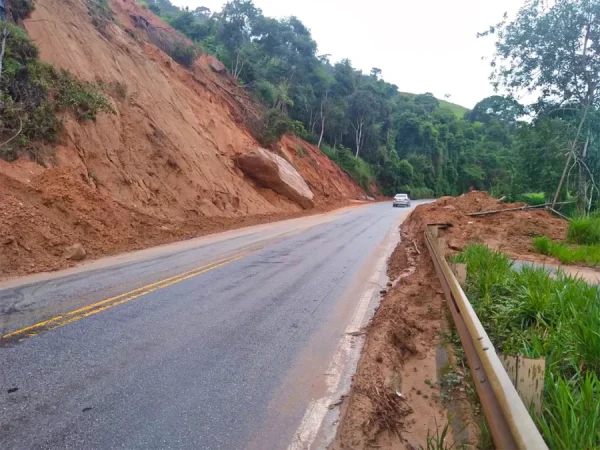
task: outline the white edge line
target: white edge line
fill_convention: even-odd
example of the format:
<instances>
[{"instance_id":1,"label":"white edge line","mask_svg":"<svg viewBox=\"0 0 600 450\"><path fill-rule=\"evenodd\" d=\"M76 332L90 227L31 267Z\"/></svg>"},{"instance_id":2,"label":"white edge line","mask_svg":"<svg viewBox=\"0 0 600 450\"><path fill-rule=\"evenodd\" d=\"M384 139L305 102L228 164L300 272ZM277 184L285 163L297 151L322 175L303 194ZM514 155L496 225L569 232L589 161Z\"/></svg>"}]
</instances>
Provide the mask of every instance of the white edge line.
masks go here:
<instances>
[{"instance_id":1,"label":"white edge line","mask_svg":"<svg viewBox=\"0 0 600 450\"><path fill-rule=\"evenodd\" d=\"M352 318L337 346L333 357L326 371L329 376L326 379L326 392L324 396L310 402L289 446L287 450L302 450L311 449L328 411L330 405L334 403L345 368L345 363L352 352L359 352L363 346L352 346L354 334L362 328L369 305L377 287L376 283L375 286L367 287L360 298ZM375 284L379 278L390 253L390 248L396 242L391 242L386 246L385 250L376 265L376 269L368 282Z\"/></svg>"}]
</instances>

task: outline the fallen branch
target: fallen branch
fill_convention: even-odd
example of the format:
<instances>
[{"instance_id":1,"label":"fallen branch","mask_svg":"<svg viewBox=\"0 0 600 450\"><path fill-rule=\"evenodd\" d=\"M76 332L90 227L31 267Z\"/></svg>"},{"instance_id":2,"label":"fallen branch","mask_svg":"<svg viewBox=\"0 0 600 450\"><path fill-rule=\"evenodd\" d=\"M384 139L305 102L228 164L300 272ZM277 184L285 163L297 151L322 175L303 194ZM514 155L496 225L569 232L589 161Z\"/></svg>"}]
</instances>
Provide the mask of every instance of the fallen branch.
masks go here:
<instances>
[{"instance_id":1,"label":"fallen branch","mask_svg":"<svg viewBox=\"0 0 600 450\"><path fill-rule=\"evenodd\" d=\"M565 215L559 212L553 208L552 207L548 207L547 210L549 210L559 216L566 220L570 221L571 219Z\"/></svg>"},{"instance_id":2,"label":"fallen branch","mask_svg":"<svg viewBox=\"0 0 600 450\"><path fill-rule=\"evenodd\" d=\"M478 216L494 214L504 212L513 211L530 210L528 209L546 208L552 206L552 202L539 205L525 205L521 207L500 209L498 210L493 210L483 211L471 213L466 214L466 216ZM564 205L574 203L572 200L568 202L558 202L554 205Z\"/></svg>"}]
</instances>

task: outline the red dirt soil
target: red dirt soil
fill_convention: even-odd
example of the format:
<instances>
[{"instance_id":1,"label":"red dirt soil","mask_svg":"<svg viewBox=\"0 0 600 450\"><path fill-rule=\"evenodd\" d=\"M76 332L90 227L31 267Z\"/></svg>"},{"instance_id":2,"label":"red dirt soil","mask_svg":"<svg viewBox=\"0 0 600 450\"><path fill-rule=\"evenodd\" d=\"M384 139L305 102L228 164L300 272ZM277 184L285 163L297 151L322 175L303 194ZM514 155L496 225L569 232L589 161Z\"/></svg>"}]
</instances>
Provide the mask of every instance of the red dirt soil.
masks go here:
<instances>
[{"instance_id":1,"label":"red dirt soil","mask_svg":"<svg viewBox=\"0 0 600 450\"><path fill-rule=\"evenodd\" d=\"M116 20L101 34L92 24L84 0L37 0L32 16L25 21L25 27L40 49L40 58L85 80L102 84L106 94L112 101L116 114L100 114L96 120L80 122L64 116L65 131L58 146L45 150L49 155L40 165L24 159L11 163L0 161L0 277L57 269L75 264L63 258L64 248L75 243L82 243L90 258L141 248L235 227L307 214L301 206L248 179L235 165L236 156L259 145L246 127L248 116L257 114L251 99L226 74L220 75L212 71L209 57L199 57L191 70L182 67L150 42L146 32L136 27L131 14L144 16L161 32L180 38L179 34L133 0L116 0L111 3ZM274 148L292 164L308 182L315 196L316 212L341 206L365 193L348 176L315 147L297 138L285 136Z\"/></svg>"},{"instance_id":2,"label":"red dirt soil","mask_svg":"<svg viewBox=\"0 0 600 450\"><path fill-rule=\"evenodd\" d=\"M424 229L427 224L449 224L448 228L440 229L440 236L445 239L449 253L458 251L471 242L485 242L518 257L531 253L532 236L545 235L555 239L565 238L567 223L543 210L533 210L506 212L488 216L470 217L466 213L521 206L521 204L503 204L490 197L484 192L472 192L456 198L444 197L433 203L417 206L401 227L401 242L388 261L388 276L396 282L383 299L366 331L366 340L350 392L342 407L342 416L336 438L331 447L335 449L408 449L427 448L427 436L444 427L448 420L446 406L440 400L436 350L440 344L440 332L446 329L443 310L445 301L439 281L424 241Z\"/></svg>"}]
</instances>

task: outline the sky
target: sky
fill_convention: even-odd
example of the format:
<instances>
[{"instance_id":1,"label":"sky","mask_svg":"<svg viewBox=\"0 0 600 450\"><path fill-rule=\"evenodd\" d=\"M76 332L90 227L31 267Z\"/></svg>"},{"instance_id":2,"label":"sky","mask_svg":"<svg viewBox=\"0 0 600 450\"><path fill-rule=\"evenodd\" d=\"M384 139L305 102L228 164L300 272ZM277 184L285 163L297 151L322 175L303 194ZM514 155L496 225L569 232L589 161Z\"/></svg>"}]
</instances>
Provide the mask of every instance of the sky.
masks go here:
<instances>
[{"instance_id":1,"label":"sky","mask_svg":"<svg viewBox=\"0 0 600 450\"><path fill-rule=\"evenodd\" d=\"M506 11L512 18L523 4L524 0L271 0L253 0L266 16L281 18L295 15L311 30L313 38L318 43L318 54L330 54L332 63L348 57L354 67L368 74L373 67L381 68L383 79L398 86L399 91L417 93L431 92L437 97L471 108L481 99L494 94L489 78L490 70L489 64L494 51L494 37L477 39L476 34L501 20ZM218 12L226 0L173 0L174 4L193 8L204 6Z\"/></svg>"}]
</instances>

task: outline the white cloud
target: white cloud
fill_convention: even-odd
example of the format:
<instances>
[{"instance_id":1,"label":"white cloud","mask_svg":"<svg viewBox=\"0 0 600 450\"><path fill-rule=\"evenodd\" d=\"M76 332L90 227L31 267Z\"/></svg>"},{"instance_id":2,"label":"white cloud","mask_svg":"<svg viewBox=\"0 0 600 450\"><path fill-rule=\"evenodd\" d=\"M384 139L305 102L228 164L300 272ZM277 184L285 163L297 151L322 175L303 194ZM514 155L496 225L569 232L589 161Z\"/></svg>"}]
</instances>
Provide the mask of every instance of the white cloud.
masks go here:
<instances>
[{"instance_id":1,"label":"white cloud","mask_svg":"<svg viewBox=\"0 0 600 450\"><path fill-rule=\"evenodd\" d=\"M381 68L386 81L396 84L401 91L417 93L431 92L439 98L447 94L451 96L448 100L471 108L481 99L494 93L488 78L490 73L489 61L494 51L493 38L477 39L476 34L501 20L504 12L514 15L523 4L523 0L418 0L414 1L398 0L372 0L368 1L344 0L254 0L255 5L263 10L264 15L280 18L292 15L297 16L310 30L319 47L319 54L331 54L333 62L348 57L355 67L368 73L372 67ZM174 0L175 5L193 8L205 6L216 12L224 4L224 0Z\"/></svg>"}]
</instances>

